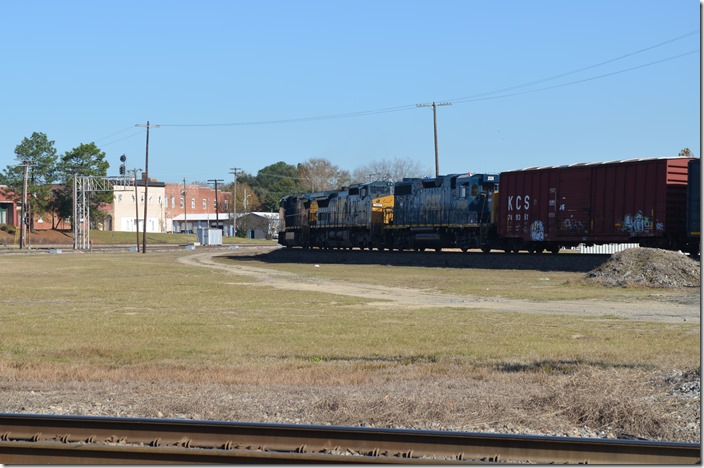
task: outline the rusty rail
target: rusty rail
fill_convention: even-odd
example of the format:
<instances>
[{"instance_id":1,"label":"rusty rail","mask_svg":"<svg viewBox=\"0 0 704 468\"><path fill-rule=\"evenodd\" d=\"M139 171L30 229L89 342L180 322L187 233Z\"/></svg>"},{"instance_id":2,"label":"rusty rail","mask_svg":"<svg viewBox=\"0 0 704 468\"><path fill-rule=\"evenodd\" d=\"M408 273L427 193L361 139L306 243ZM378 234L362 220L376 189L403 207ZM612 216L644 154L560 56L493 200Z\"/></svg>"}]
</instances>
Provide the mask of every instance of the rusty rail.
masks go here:
<instances>
[{"instance_id":1,"label":"rusty rail","mask_svg":"<svg viewBox=\"0 0 704 468\"><path fill-rule=\"evenodd\" d=\"M118 463L125 464L176 463L274 463L295 462L318 463L347 463L462 464L497 462L632 464L701 464L701 444L630 440L594 439L391 429L179 420L4 414L0 413L0 464L89 464Z\"/></svg>"}]
</instances>

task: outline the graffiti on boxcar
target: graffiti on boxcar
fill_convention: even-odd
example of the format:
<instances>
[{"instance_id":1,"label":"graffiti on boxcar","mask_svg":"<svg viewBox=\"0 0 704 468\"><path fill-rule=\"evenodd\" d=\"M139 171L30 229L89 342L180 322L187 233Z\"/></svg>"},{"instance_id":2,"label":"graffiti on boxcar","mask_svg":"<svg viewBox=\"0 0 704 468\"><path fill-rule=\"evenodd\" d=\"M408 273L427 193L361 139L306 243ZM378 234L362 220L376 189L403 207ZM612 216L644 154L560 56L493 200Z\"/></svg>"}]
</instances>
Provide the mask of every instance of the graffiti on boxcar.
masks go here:
<instances>
[{"instance_id":1,"label":"graffiti on boxcar","mask_svg":"<svg viewBox=\"0 0 704 468\"><path fill-rule=\"evenodd\" d=\"M643 214L640 209L635 215L628 214L624 216L624 219L622 225L622 230L631 233L638 233L653 232L653 218ZM662 223L658 223L658 230L664 230L664 226Z\"/></svg>"},{"instance_id":2,"label":"graffiti on boxcar","mask_svg":"<svg viewBox=\"0 0 704 468\"><path fill-rule=\"evenodd\" d=\"M583 222L581 220L570 218L568 218L561 221L560 226L560 230L564 232L587 232Z\"/></svg>"},{"instance_id":3,"label":"graffiti on boxcar","mask_svg":"<svg viewBox=\"0 0 704 468\"><path fill-rule=\"evenodd\" d=\"M537 220L532 223L530 227L530 232L531 240L536 241L544 241L544 226L541 220Z\"/></svg>"}]
</instances>

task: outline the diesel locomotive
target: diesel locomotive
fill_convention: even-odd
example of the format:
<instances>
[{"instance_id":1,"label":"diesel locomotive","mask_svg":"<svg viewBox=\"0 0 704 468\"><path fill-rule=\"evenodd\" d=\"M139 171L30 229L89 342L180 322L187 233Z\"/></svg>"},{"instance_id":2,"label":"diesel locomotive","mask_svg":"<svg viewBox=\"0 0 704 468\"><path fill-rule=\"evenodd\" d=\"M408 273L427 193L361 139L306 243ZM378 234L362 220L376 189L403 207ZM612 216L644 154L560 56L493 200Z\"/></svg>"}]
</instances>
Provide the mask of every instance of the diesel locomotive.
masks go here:
<instances>
[{"instance_id":1,"label":"diesel locomotive","mask_svg":"<svg viewBox=\"0 0 704 468\"><path fill-rule=\"evenodd\" d=\"M699 159L667 157L529 168L497 174L452 174L431 178L406 178L398 182L379 181L354 185L340 190L287 196L281 200L279 243L285 247L412 250L456 248L465 251L472 249L540 253L546 251L557 253L562 248L586 244L637 243L642 246L685 251L696 255L699 251Z\"/></svg>"}]
</instances>

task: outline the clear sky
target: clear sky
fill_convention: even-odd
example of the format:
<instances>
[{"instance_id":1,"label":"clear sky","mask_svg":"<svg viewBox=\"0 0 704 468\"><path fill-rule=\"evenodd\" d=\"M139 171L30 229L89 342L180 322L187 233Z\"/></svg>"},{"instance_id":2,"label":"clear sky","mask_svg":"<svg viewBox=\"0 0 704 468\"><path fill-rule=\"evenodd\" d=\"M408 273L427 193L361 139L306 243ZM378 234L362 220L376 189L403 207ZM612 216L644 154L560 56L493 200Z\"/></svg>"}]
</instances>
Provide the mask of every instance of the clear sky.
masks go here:
<instances>
[{"instance_id":1,"label":"clear sky","mask_svg":"<svg viewBox=\"0 0 704 468\"><path fill-rule=\"evenodd\" d=\"M486 1L472 0L259 0L148 1L0 0L0 54L2 91L0 145L0 170L15 162L14 148L34 131L45 133L61 154L83 143L95 142L107 155L111 175L117 175L120 154L127 154L127 168L145 168L145 129L135 124L161 125L150 130L149 176L165 182L231 180L230 168L237 167L251 174L280 160L293 165L311 158L324 158L349 171L375 160L413 159L434 176L433 111L415 104L452 102L437 109L440 173L497 172L531 166L555 165L644 157L675 156L684 146L701 156L700 83L700 3L695 0Z\"/></svg>"}]
</instances>

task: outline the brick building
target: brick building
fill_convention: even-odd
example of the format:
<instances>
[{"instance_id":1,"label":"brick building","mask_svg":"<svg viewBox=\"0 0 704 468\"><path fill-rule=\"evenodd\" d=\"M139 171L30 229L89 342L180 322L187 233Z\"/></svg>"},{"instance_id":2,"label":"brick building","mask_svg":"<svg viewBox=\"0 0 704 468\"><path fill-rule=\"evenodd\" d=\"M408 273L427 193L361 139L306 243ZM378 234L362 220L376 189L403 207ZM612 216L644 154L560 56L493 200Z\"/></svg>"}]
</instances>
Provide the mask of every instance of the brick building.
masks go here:
<instances>
[{"instance_id":1,"label":"brick building","mask_svg":"<svg viewBox=\"0 0 704 468\"><path fill-rule=\"evenodd\" d=\"M220 228L229 233L231 231L226 227L232 225L232 194L218 189L218 204L215 203L215 189L195 184L178 184L166 183L165 188L165 195L166 201L165 214L167 229L163 232L190 232L195 233L198 228Z\"/></svg>"}]
</instances>

